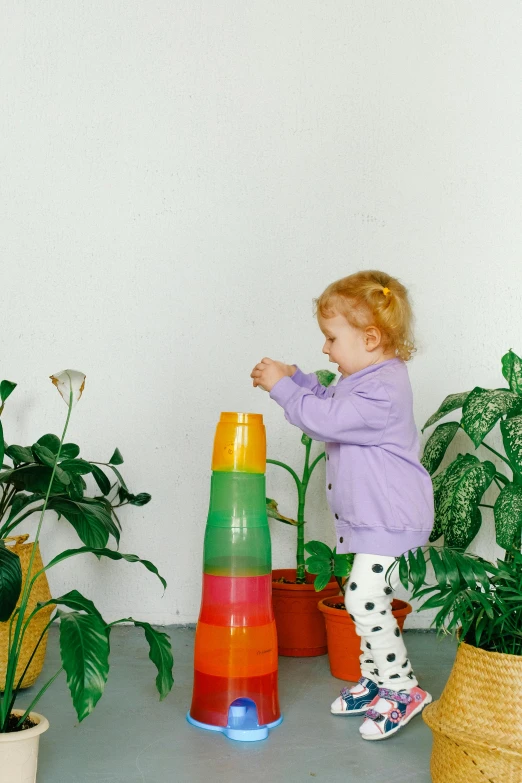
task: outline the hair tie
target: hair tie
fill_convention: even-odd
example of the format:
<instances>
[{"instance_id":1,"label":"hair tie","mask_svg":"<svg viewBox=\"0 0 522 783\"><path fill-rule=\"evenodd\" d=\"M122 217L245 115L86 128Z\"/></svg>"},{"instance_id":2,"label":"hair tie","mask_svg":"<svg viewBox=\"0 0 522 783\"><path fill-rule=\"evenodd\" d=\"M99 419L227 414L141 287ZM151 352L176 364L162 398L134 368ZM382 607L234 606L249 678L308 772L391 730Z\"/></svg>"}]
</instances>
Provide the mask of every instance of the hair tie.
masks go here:
<instances>
[{"instance_id":1,"label":"hair tie","mask_svg":"<svg viewBox=\"0 0 522 783\"><path fill-rule=\"evenodd\" d=\"M391 292L389 288L385 287L384 286L382 290L384 295L386 296L390 294L391 294Z\"/></svg>"}]
</instances>

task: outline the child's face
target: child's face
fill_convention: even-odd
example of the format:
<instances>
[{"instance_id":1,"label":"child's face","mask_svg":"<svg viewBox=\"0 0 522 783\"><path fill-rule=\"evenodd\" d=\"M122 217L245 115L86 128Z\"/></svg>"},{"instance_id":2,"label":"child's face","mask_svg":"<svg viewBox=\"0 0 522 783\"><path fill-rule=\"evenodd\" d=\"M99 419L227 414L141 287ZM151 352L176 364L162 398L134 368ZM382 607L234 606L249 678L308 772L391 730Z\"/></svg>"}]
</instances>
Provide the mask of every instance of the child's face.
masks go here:
<instances>
[{"instance_id":1,"label":"child's face","mask_svg":"<svg viewBox=\"0 0 522 783\"><path fill-rule=\"evenodd\" d=\"M351 326L343 315L337 314L335 316L327 319L318 316L319 326L326 338L322 351L329 356L330 362L338 365L339 372L345 377L361 370L371 365L392 357L385 354L380 346L381 338L380 331L375 327L368 327L364 330L357 329Z\"/></svg>"}]
</instances>

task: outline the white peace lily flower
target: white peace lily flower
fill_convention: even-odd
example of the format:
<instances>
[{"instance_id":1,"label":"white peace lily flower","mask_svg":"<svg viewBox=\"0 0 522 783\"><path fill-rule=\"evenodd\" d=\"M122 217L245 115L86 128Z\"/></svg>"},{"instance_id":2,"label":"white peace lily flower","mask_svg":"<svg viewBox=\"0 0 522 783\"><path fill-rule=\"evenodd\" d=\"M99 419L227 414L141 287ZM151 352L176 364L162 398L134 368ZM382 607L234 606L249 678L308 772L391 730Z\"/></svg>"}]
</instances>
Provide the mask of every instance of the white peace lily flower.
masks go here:
<instances>
[{"instance_id":1,"label":"white peace lily flower","mask_svg":"<svg viewBox=\"0 0 522 783\"><path fill-rule=\"evenodd\" d=\"M80 398L84 390L86 375L78 371L67 369L58 374L50 376L52 382L57 388L67 405L69 405L71 388L73 395L73 407Z\"/></svg>"}]
</instances>

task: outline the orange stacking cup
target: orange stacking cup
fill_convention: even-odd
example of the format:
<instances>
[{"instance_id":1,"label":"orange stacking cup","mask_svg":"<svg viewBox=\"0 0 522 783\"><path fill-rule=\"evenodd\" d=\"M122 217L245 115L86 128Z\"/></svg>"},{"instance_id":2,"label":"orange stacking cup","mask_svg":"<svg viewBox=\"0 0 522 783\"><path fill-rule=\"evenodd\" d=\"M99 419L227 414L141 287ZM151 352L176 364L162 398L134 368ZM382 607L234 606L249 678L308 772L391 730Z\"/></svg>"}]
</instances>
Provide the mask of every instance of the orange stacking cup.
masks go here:
<instances>
[{"instance_id":1,"label":"orange stacking cup","mask_svg":"<svg viewBox=\"0 0 522 783\"><path fill-rule=\"evenodd\" d=\"M232 471L264 474L266 469L266 435L262 414L248 413L222 412L215 434L212 464L212 471Z\"/></svg>"}]
</instances>

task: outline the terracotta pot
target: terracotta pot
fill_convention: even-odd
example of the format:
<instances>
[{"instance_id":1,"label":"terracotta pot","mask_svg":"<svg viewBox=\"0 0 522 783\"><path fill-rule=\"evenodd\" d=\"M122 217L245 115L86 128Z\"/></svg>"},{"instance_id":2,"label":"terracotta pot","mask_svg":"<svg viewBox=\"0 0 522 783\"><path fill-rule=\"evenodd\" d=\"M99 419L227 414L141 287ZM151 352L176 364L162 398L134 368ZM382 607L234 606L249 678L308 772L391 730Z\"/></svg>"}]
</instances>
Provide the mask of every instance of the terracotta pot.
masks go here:
<instances>
[{"instance_id":1,"label":"terracotta pot","mask_svg":"<svg viewBox=\"0 0 522 783\"><path fill-rule=\"evenodd\" d=\"M332 604L344 602L340 596L337 600L330 597L319 600L318 607L325 619L330 668L332 676L346 681L357 682L361 676L359 657L361 653L360 638L356 632L355 625L345 608L333 608ZM402 631L406 615L412 611L412 606L407 602L397 599L392 600L392 613Z\"/></svg>"},{"instance_id":2,"label":"terracotta pot","mask_svg":"<svg viewBox=\"0 0 522 783\"><path fill-rule=\"evenodd\" d=\"M49 728L49 723L45 717L32 711L29 716L37 725L32 728L18 732L0 733L0 762L1 780L10 781L18 783L35 783L36 778L39 744L39 736ZM23 715L24 711L14 709L12 714L19 716Z\"/></svg>"},{"instance_id":3,"label":"terracotta pot","mask_svg":"<svg viewBox=\"0 0 522 783\"><path fill-rule=\"evenodd\" d=\"M306 584L287 584L275 581L281 577L295 581L297 569L274 569L272 573L272 598L278 638L278 655L298 657L309 657L327 654L327 644L325 624L318 608L318 599L340 594L338 585L334 577L322 591L316 592L313 583L315 576L306 573Z\"/></svg>"}]
</instances>

